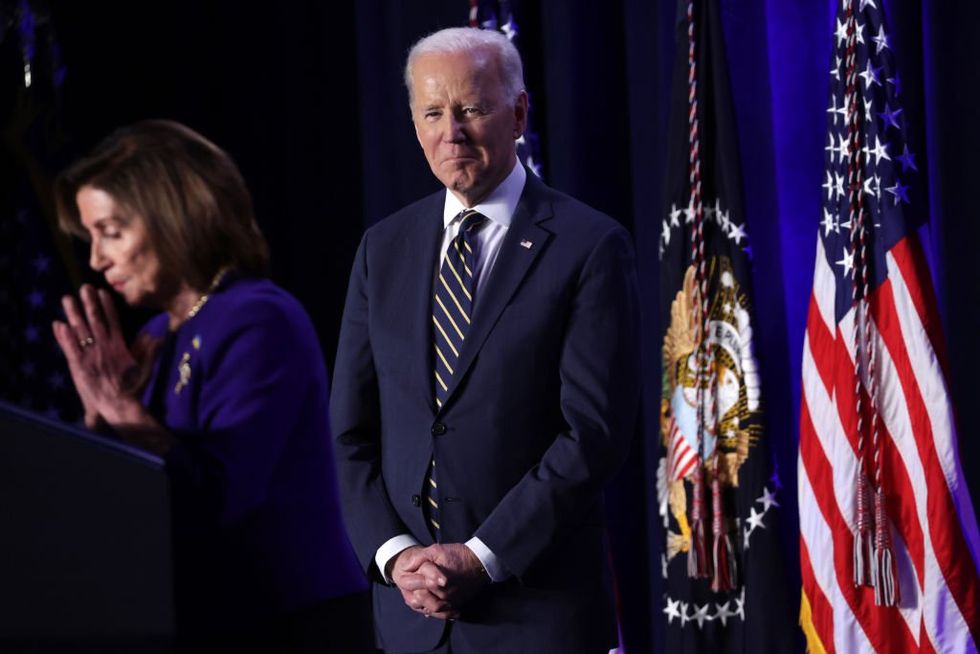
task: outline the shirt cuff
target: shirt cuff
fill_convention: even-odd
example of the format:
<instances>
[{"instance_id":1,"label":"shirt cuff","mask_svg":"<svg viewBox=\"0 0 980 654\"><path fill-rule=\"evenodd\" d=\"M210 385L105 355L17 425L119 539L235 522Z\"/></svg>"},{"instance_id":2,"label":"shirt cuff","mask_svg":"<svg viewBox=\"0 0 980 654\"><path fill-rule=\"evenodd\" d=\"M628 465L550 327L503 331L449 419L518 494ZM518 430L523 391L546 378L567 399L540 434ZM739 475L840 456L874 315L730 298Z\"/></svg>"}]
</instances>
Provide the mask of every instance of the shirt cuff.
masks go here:
<instances>
[{"instance_id":1,"label":"shirt cuff","mask_svg":"<svg viewBox=\"0 0 980 654\"><path fill-rule=\"evenodd\" d=\"M405 549L420 544L415 538L408 534L400 534L388 540L378 548L375 558L375 562L380 572L382 577L387 584L392 584L386 573L387 564L399 553Z\"/></svg>"},{"instance_id":2,"label":"shirt cuff","mask_svg":"<svg viewBox=\"0 0 980 654\"><path fill-rule=\"evenodd\" d=\"M511 576L502 562L480 539L474 536L465 543L465 546L469 548L480 561L488 575L493 582L502 582Z\"/></svg>"}]
</instances>

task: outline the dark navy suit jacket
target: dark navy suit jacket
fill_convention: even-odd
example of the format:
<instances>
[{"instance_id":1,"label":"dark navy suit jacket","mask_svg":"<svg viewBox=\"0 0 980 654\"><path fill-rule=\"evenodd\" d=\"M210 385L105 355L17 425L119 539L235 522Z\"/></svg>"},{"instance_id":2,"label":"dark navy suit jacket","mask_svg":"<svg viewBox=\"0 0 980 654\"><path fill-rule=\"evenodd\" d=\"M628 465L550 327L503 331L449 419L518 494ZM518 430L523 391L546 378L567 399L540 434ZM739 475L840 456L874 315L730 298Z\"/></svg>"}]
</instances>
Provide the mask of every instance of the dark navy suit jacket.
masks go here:
<instances>
[{"instance_id":1,"label":"dark navy suit jacket","mask_svg":"<svg viewBox=\"0 0 980 654\"><path fill-rule=\"evenodd\" d=\"M166 314L155 317L144 331L165 339L143 402L180 442L165 456L173 493L175 565L178 628L183 635L248 630L259 621L366 588L341 521L329 428L327 375L317 339L307 313L293 297L265 279L228 279L197 314L168 335Z\"/></svg>"},{"instance_id":2,"label":"dark navy suit jacket","mask_svg":"<svg viewBox=\"0 0 980 654\"><path fill-rule=\"evenodd\" d=\"M442 542L464 542L475 534L497 555L513 578L493 584L467 606L456 623L427 619L405 606L398 589L377 582L374 594L376 628L381 646L394 651L419 651L434 648L448 627L454 652L593 652L617 643L602 514L601 489L625 457L636 419L639 393L638 313L633 251L628 233L612 219L548 187L530 174L492 272L475 299L473 320L443 407L436 410L433 393L431 317L432 285L441 233L444 191L424 199L383 220L365 233L353 266L339 344L331 408L345 520L360 563L375 581L382 582L373 560L379 546L396 534L409 533L425 545L432 542L418 501L429 460L434 454L439 466Z\"/></svg>"}]
</instances>

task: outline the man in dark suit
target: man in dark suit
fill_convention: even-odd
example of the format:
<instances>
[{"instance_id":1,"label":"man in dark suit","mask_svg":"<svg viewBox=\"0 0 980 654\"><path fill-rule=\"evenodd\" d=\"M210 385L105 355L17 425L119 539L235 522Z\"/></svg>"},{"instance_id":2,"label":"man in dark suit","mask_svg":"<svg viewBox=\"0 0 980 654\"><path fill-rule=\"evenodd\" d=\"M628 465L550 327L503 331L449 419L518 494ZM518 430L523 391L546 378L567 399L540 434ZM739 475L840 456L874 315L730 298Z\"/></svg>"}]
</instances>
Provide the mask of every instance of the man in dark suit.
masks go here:
<instances>
[{"instance_id":1,"label":"man in dark suit","mask_svg":"<svg viewBox=\"0 0 980 654\"><path fill-rule=\"evenodd\" d=\"M331 407L345 517L354 547L374 586L375 624L380 645L388 652L606 652L616 645L616 627L602 515L602 487L623 461L634 428L639 396L638 318L633 253L628 233L610 218L546 186L517 162L515 143L526 125L528 103L518 51L499 33L461 28L440 31L418 42L409 55L405 75L416 134L433 172L446 188L395 213L365 232L353 267L340 337Z\"/></svg>"}]
</instances>

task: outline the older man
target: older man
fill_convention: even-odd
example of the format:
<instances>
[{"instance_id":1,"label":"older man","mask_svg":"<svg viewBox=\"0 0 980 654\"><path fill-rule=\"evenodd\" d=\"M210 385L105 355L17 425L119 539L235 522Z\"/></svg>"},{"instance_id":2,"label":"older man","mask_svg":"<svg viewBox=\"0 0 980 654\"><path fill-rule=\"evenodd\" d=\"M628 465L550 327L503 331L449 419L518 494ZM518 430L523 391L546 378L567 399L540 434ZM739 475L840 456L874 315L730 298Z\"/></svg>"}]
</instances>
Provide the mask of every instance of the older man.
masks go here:
<instances>
[{"instance_id":1,"label":"older man","mask_svg":"<svg viewBox=\"0 0 980 654\"><path fill-rule=\"evenodd\" d=\"M378 644L389 652L605 652L617 642L600 491L626 455L638 405L637 307L632 247L627 232L608 217L548 187L517 162L515 142L526 126L528 103L518 51L499 33L462 28L442 30L419 41L409 53L405 74L416 135L431 169L446 189L408 206L366 231L353 266L336 363L332 411L345 515L355 550L375 585L374 604Z\"/></svg>"}]
</instances>

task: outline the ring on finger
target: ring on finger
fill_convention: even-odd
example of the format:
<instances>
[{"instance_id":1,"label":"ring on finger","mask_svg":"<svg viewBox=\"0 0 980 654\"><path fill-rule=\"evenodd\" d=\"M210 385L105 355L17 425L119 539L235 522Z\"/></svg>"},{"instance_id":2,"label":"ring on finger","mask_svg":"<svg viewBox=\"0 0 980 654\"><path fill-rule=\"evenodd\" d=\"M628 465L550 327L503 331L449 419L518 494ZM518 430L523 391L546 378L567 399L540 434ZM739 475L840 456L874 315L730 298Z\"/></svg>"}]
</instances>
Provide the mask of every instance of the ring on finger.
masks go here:
<instances>
[{"instance_id":1,"label":"ring on finger","mask_svg":"<svg viewBox=\"0 0 980 654\"><path fill-rule=\"evenodd\" d=\"M95 339L91 335L78 341L79 345L83 350L91 346L95 343Z\"/></svg>"}]
</instances>

